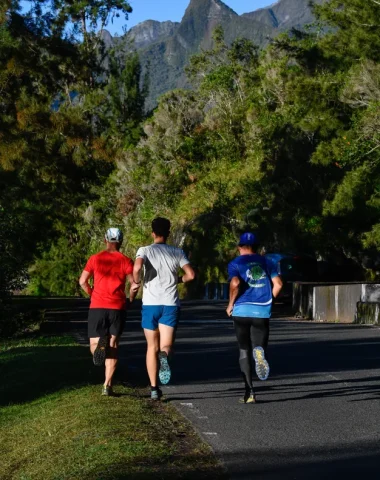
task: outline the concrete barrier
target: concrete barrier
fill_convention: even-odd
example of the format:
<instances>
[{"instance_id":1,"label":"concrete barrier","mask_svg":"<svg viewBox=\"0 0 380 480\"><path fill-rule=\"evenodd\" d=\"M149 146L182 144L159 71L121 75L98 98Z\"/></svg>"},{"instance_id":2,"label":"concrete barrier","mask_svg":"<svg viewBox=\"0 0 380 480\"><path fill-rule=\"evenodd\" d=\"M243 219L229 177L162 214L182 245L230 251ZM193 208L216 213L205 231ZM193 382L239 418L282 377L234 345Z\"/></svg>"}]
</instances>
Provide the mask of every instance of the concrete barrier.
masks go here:
<instances>
[{"instance_id":1,"label":"concrete barrier","mask_svg":"<svg viewBox=\"0 0 380 480\"><path fill-rule=\"evenodd\" d=\"M360 304L373 304L380 303L380 284L374 283L340 283L334 284L303 282L298 282L293 284L293 309L295 316L318 321L325 322L364 323L378 323L378 317L376 307L371 307L357 306Z\"/></svg>"}]
</instances>

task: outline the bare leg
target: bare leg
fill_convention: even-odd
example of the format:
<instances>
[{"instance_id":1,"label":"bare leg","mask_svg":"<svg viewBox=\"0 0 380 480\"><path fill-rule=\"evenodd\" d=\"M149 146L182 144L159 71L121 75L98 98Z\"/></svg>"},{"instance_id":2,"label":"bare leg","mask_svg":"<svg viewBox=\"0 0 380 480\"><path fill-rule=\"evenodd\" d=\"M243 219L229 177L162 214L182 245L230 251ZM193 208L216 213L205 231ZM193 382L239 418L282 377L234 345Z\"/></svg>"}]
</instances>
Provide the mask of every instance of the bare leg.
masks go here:
<instances>
[{"instance_id":1,"label":"bare leg","mask_svg":"<svg viewBox=\"0 0 380 480\"><path fill-rule=\"evenodd\" d=\"M173 327L162 324L159 324L160 344L160 351L165 351L168 356L170 355L175 338L176 329Z\"/></svg>"},{"instance_id":2,"label":"bare leg","mask_svg":"<svg viewBox=\"0 0 380 480\"><path fill-rule=\"evenodd\" d=\"M90 338L90 350L92 355L93 355L96 348L98 344L99 340L100 337L93 337L95 338Z\"/></svg>"},{"instance_id":3,"label":"bare leg","mask_svg":"<svg viewBox=\"0 0 380 480\"><path fill-rule=\"evenodd\" d=\"M104 386L112 386L112 379L115 372L118 360L118 351L119 337L112 335L111 334L109 346L107 350L107 354L105 362L105 381Z\"/></svg>"},{"instance_id":4,"label":"bare leg","mask_svg":"<svg viewBox=\"0 0 380 480\"><path fill-rule=\"evenodd\" d=\"M155 387L157 386L158 368L158 356L160 341L160 334L159 330L154 330L144 329L144 333L147 341L147 347L146 362L147 370L151 386Z\"/></svg>"}]
</instances>

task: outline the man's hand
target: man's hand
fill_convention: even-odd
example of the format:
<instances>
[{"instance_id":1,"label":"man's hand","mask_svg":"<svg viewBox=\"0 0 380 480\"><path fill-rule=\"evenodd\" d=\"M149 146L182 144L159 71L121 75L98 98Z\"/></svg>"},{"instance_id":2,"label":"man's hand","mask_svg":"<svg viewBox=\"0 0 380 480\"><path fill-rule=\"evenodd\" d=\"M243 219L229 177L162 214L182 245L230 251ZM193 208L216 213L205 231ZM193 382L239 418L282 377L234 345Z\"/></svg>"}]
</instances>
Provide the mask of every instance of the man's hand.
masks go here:
<instances>
[{"instance_id":1,"label":"man's hand","mask_svg":"<svg viewBox=\"0 0 380 480\"><path fill-rule=\"evenodd\" d=\"M132 280L130 288L129 295L130 302L133 302L135 298L140 287L140 284L133 281Z\"/></svg>"},{"instance_id":2,"label":"man's hand","mask_svg":"<svg viewBox=\"0 0 380 480\"><path fill-rule=\"evenodd\" d=\"M129 295L129 299L131 303L133 302L135 298L140 287L140 284L141 282L138 283L134 281L133 276L132 274L129 274L127 278L130 285Z\"/></svg>"},{"instance_id":3,"label":"man's hand","mask_svg":"<svg viewBox=\"0 0 380 480\"><path fill-rule=\"evenodd\" d=\"M233 316L232 315L233 307L234 306L229 304L227 308L226 307L226 312L229 317Z\"/></svg>"},{"instance_id":4,"label":"man's hand","mask_svg":"<svg viewBox=\"0 0 380 480\"><path fill-rule=\"evenodd\" d=\"M137 283L133 281L131 285L130 289L133 293L137 293L141 285L140 283Z\"/></svg>"}]
</instances>

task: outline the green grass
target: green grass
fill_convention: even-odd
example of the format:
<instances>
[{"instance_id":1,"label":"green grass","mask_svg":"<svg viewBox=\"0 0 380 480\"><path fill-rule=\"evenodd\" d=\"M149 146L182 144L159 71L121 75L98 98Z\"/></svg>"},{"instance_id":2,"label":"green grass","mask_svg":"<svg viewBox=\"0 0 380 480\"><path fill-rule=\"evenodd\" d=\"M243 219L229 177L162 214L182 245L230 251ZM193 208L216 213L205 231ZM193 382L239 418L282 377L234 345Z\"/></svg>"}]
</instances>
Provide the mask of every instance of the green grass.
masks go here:
<instances>
[{"instance_id":1,"label":"green grass","mask_svg":"<svg viewBox=\"0 0 380 480\"><path fill-rule=\"evenodd\" d=\"M68 336L42 337L0 343L0 363L2 383L0 387L0 479L35 480L79 479L84 480L132 479L153 479L197 478L220 479L224 476L209 447L201 442L188 423L168 404L149 401L144 390L131 388L120 385L115 386L116 397L104 397L100 396L102 371L93 367L87 347L78 345Z\"/></svg>"}]
</instances>

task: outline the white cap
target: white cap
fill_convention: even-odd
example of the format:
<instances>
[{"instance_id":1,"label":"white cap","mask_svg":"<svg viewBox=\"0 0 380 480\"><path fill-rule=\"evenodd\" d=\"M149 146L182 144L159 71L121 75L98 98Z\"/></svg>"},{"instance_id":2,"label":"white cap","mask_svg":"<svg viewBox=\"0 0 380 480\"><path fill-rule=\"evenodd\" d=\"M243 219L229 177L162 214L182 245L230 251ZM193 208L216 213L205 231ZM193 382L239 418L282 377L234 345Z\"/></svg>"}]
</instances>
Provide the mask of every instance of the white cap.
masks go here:
<instances>
[{"instance_id":1,"label":"white cap","mask_svg":"<svg viewBox=\"0 0 380 480\"><path fill-rule=\"evenodd\" d=\"M107 242L114 243L121 243L123 240L123 235L120 229L118 228L109 228L106 233L105 235L105 239Z\"/></svg>"}]
</instances>

